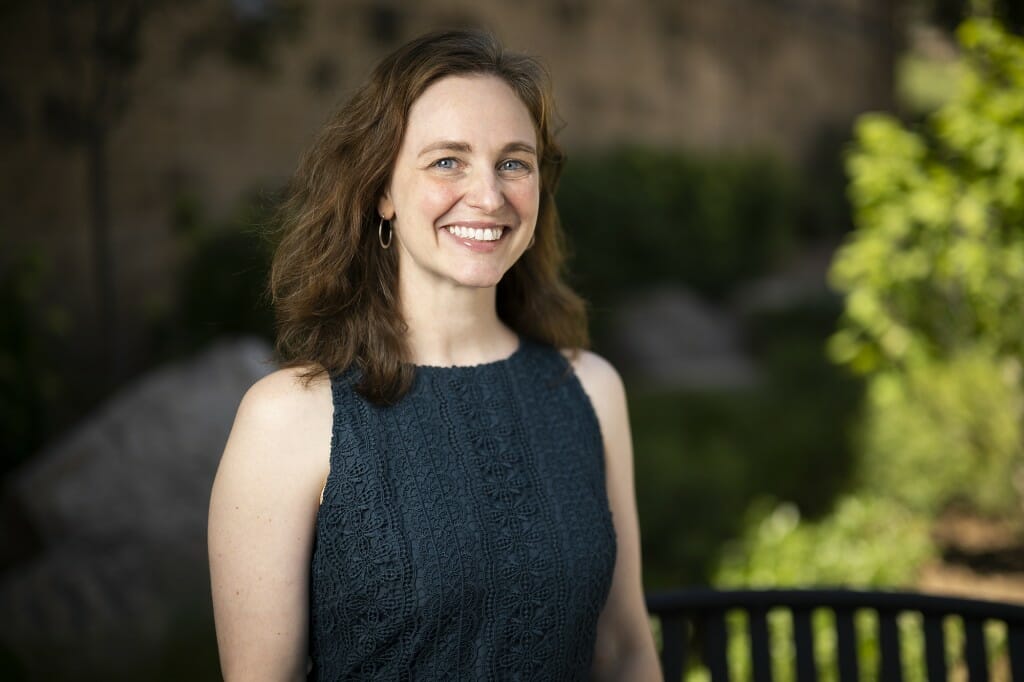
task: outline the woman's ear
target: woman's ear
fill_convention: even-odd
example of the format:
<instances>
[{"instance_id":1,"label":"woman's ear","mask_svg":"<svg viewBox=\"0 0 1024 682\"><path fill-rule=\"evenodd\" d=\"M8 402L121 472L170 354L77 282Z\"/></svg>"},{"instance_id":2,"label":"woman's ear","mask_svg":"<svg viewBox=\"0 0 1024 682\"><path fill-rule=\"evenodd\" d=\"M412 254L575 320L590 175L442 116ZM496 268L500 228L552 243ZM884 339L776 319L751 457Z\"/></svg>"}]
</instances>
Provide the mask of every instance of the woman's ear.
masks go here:
<instances>
[{"instance_id":1,"label":"woman's ear","mask_svg":"<svg viewBox=\"0 0 1024 682\"><path fill-rule=\"evenodd\" d=\"M389 191L386 191L382 197L378 201L378 214L384 219L389 221L393 219L395 214L394 206L391 200Z\"/></svg>"}]
</instances>

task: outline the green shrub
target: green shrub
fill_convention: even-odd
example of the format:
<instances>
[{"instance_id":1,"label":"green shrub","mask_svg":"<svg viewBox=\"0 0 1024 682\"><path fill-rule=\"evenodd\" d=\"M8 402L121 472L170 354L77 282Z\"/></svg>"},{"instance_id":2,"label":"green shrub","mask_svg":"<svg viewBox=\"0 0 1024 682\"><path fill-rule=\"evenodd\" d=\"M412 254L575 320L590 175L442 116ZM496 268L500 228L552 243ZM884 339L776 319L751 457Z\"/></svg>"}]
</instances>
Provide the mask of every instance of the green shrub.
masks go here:
<instances>
[{"instance_id":1,"label":"green shrub","mask_svg":"<svg viewBox=\"0 0 1024 682\"><path fill-rule=\"evenodd\" d=\"M738 281L765 271L792 243L796 229L796 185L786 167L766 157L722 158L694 158L675 153L639 149L628 149L570 158L557 197L562 220L576 255L572 269L584 293L599 304L607 304L618 292L667 281L682 282L707 295L722 295Z\"/></svg>"},{"instance_id":2,"label":"green shrub","mask_svg":"<svg viewBox=\"0 0 1024 682\"><path fill-rule=\"evenodd\" d=\"M869 376L869 399L866 405L864 479L917 507L934 509L958 497L985 511L1007 513L1017 511L1010 483L1024 467L1020 423L1024 386L1021 369L1024 358L1024 152L1024 42L990 21L970 20L957 31L963 49L952 94L918 131L908 130L890 116L867 115L858 122L856 143L847 159L857 228L836 256L830 273L833 284L847 296L840 329L829 342L833 359Z\"/></svg>"},{"instance_id":3,"label":"green shrub","mask_svg":"<svg viewBox=\"0 0 1024 682\"><path fill-rule=\"evenodd\" d=\"M848 296L843 327L831 343L836 358L866 372L923 360L946 358L982 340L999 352L1021 357L1024 346L1024 317L1018 314L1024 302L1024 42L988 22L970 21L958 32L965 52L955 95L928 119L921 132L909 131L888 115L865 115L857 124L857 141L847 160L857 228L837 255L830 274L835 285Z\"/></svg>"},{"instance_id":4,"label":"green shrub","mask_svg":"<svg viewBox=\"0 0 1024 682\"><path fill-rule=\"evenodd\" d=\"M981 512L995 515L1010 512L1016 507L1017 495L1012 474L1019 468L1022 449L1021 424L1024 417L1024 398L1020 386L1020 365L1012 358L1001 359L975 349L940 363L909 366L904 373L879 373L870 384L865 412L863 482L869 489L925 512L936 513L947 503L959 501L970 503Z\"/></svg>"},{"instance_id":5,"label":"green shrub","mask_svg":"<svg viewBox=\"0 0 1024 682\"><path fill-rule=\"evenodd\" d=\"M820 515L830 510L835 497L848 487L854 459L845 435L860 399L860 386L824 358L823 342L835 319L831 306L812 306L750 317L745 324L750 333L752 354L762 371L762 383L745 390L674 392L644 390L629 383L630 411L634 441L637 495L643 537L645 584L650 589L663 589L688 584L706 584L711 580L723 542L742 533L744 512L753 500L766 495L793 500L809 514Z\"/></svg>"},{"instance_id":6,"label":"green shrub","mask_svg":"<svg viewBox=\"0 0 1024 682\"><path fill-rule=\"evenodd\" d=\"M752 507L749 524L743 536L725 552L715 576L715 584L725 587L767 587L833 585L872 587L906 586L912 582L920 566L935 553L929 534L929 519L888 498L862 494L846 496L839 500L832 514L816 521L803 521L796 506L789 502L772 505L763 502Z\"/></svg>"},{"instance_id":7,"label":"green shrub","mask_svg":"<svg viewBox=\"0 0 1024 682\"><path fill-rule=\"evenodd\" d=\"M6 473L35 453L51 434L54 408L62 387L58 368L53 355L54 342L68 332L69 318L65 310L57 306L46 304L42 296L43 283L49 276L50 265L40 252L17 255L0 273L0 365L0 431L3 435L3 445L0 451L0 474Z\"/></svg>"},{"instance_id":8,"label":"green shrub","mask_svg":"<svg viewBox=\"0 0 1024 682\"><path fill-rule=\"evenodd\" d=\"M842 496L832 513L816 521L802 519L797 506L789 502L775 503L764 499L751 506L745 532L724 551L713 581L718 587L755 588L834 586L870 588L894 588L912 584L920 567L937 553L929 535L930 519L892 499L872 494ZM785 612L771 612L768 618L772 641L773 668L778 679L793 679L795 654L791 643L792 622ZM813 613L815 656L822 679L830 682L837 679L833 616L825 610ZM877 668L878 654L877 630L871 613L856 613L860 666L870 680ZM730 623L730 665L740 680L750 677L749 643L735 616ZM908 679L923 679L921 642L909 622L900 622L906 648Z\"/></svg>"},{"instance_id":9,"label":"green shrub","mask_svg":"<svg viewBox=\"0 0 1024 682\"><path fill-rule=\"evenodd\" d=\"M188 354L223 336L250 334L272 340L274 333L273 314L265 293L273 245L268 241L274 213L274 199L255 194L242 198L231 217L221 221L210 220L193 196L184 195L179 197L174 208L174 223L182 256L176 303L169 309L155 313L151 328L157 354L165 358Z\"/></svg>"}]
</instances>

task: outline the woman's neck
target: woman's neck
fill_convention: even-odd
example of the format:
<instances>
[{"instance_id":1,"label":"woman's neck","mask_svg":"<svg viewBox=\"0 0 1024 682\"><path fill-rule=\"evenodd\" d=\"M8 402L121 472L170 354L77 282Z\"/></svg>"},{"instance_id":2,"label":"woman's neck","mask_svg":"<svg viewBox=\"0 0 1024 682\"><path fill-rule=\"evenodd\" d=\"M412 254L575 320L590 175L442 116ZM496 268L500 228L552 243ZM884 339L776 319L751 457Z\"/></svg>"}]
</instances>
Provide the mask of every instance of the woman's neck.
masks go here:
<instances>
[{"instance_id":1,"label":"woman's neck","mask_svg":"<svg viewBox=\"0 0 1024 682\"><path fill-rule=\"evenodd\" d=\"M498 317L496 309L496 287L478 288L442 284L437 286L401 287L400 303L403 315L408 327L408 348L412 364L437 366L472 365L491 362L511 355L519 345L518 336Z\"/></svg>"}]
</instances>

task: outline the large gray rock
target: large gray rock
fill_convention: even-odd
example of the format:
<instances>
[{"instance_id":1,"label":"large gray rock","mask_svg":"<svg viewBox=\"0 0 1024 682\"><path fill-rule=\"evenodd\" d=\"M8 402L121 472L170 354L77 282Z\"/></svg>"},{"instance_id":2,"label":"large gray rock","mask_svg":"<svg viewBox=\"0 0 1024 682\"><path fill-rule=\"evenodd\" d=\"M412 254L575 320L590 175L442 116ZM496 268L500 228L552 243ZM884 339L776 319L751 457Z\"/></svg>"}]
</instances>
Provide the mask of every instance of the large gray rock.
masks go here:
<instances>
[{"instance_id":1,"label":"large gray rock","mask_svg":"<svg viewBox=\"0 0 1024 682\"><path fill-rule=\"evenodd\" d=\"M10 478L6 494L41 540L43 552L5 571L0 580L0 642L24 661L33 677L74 677L76 669L94 677L105 660L153 657L187 602L207 613L209 601L205 546L207 508L213 477L241 396L251 384L272 370L270 346L259 340L247 339L218 344L192 359L152 372L118 394L63 440L37 456ZM82 659L66 661L59 656L40 657L38 651L67 652L87 649L95 666Z\"/></svg>"},{"instance_id":2,"label":"large gray rock","mask_svg":"<svg viewBox=\"0 0 1024 682\"><path fill-rule=\"evenodd\" d=\"M664 286L634 294L619 301L616 306L612 344L617 358L636 383L662 388L679 389L737 388L752 385L757 379L756 367L740 348L737 323L727 310L716 308L682 286Z\"/></svg>"},{"instance_id":3,"label":"large gray rock","mask_svg":"<svg viewBox=\"0 0 1024 682\"><path fill-rule=\"evenodd\" d=\"M731 308L741 317L762 312L779 311L835 299L836 294L830 290L827 283L829 270L835 253L835 245L822 244L814 247L806 248L792 258L785 268L758 278L741 283L736 289L731 302Z\"/></svg>"}]
</instances>

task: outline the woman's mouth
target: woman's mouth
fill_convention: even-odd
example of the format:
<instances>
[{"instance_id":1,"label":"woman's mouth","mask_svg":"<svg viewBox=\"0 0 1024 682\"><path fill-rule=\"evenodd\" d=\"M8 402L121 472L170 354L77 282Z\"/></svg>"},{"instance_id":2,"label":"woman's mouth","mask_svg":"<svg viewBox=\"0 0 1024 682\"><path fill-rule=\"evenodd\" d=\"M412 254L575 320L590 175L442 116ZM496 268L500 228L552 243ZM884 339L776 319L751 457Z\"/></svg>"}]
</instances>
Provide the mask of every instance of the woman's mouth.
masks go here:
<instances>
[{"instance_id":1,"label":"woman's mouth","mask_svg":"<svg viewBox=\"0 0 1024 682\"><path fill-rule=\"evenodd\" d=\"M453 235L461 239L466 239L483 242L489 242L498 241L508 229L506 226L497 225L492 227L487 227L483 228L460 225L450 225L443 228Z\"/></svg>"}]
</instances>

